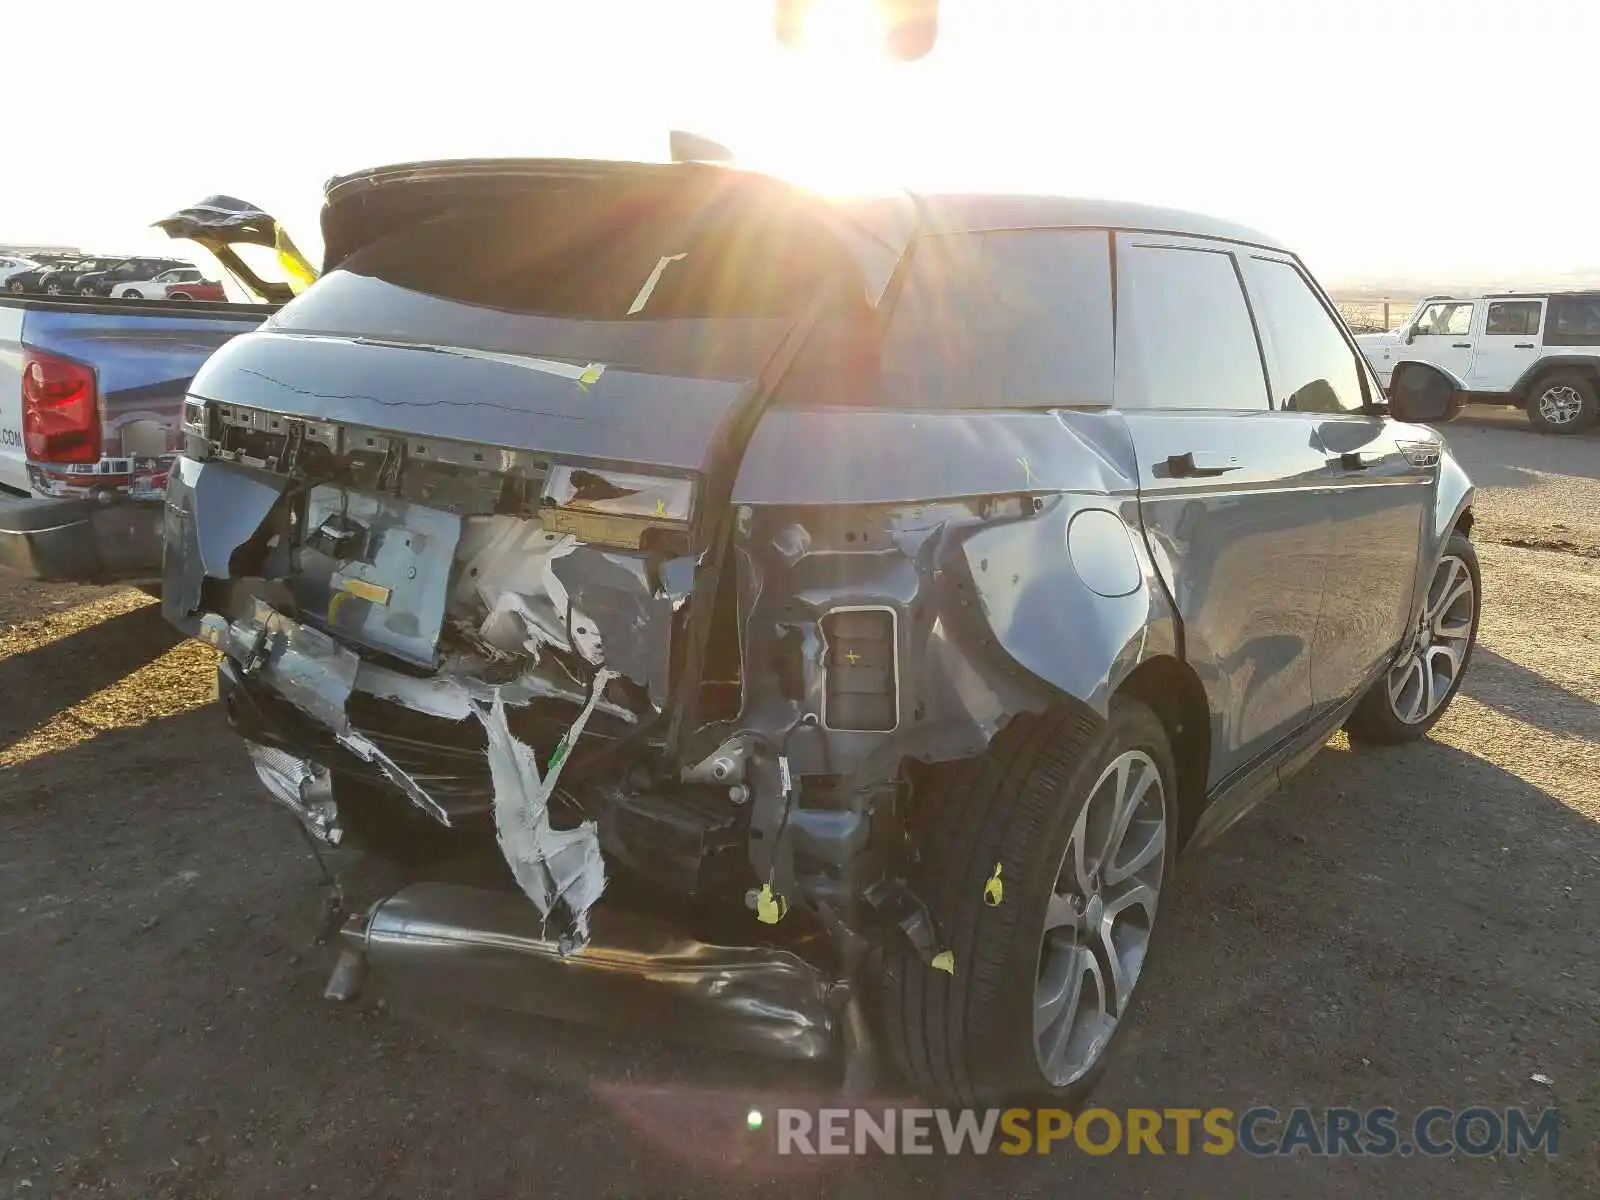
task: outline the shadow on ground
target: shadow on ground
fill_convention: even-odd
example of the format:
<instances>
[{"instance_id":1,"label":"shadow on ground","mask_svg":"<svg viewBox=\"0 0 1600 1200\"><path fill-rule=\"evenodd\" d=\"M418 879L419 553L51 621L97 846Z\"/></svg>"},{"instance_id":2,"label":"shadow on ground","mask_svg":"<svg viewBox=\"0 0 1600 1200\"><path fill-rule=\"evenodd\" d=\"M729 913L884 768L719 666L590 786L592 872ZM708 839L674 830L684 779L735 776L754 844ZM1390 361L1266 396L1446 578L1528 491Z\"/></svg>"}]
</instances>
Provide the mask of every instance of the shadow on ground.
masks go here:
<instances>
[{"instance_id":1,"label":"shadow on ground","mask_svg":"<svg viewBox=\"0 0 1600 1200\"><path fill-rule=\"evenodd\" d=\"M6 698L0 709L0 747L8 745L45 722L159 657L182 640L181 634L161 619L158 605L148 605L101 621L57 640L0 660L0 695Z\"/></svg>"},{"instance_id":2,"label":"shadow on ground","mask_svg":"<svg viewBox=\"0 0 1600 1200\"><path fill-rule=\"evenodd\" d=\"M1465 692L1474 699L1512 718L1562 736L1600 743L1600 704L1488 649L1480 643L1474 649L1470 673L1464 684Z\"/></svg>"},{"instance_id":3,"label":"shadow on ground","mask_svg":"<svg viewBox=\"0 0 1600 1200\"><path fill-rule=\"evenodd\" d=\"M314 867L284 815L266 803L214 707L97 738L7 771L0 809L0 960L16 966L0 976L0 1077L7 1085L0 1107L0 1194L66 1195L76 1188L143 1197L276 1195L401 1196L825 1194L843 1196L1102 1195L1527 1196L1596 1194L1600 981L1592 928L1600 903L1600 829L1520 779L1438 742L1375 754L1327 750L1298 782L1181 870L1167 895L1162 944L1146 978L1142 1011L1095 1099L1107 1107L1373 1106L1561 1105L1563 1154L1554 1161L1086 1156L1074 1147L1027 1159L781 1159L773 1153L775 1122L748 1132L747 1110L818 1101L826 1079L779 1065L671 1046L648 1027L599 1031L403 1002L337 1008L320 999L331 953L307 944L321 898ZM382 880L357 870L352 886L370 893Z\"/></svg>"}]
</instances>

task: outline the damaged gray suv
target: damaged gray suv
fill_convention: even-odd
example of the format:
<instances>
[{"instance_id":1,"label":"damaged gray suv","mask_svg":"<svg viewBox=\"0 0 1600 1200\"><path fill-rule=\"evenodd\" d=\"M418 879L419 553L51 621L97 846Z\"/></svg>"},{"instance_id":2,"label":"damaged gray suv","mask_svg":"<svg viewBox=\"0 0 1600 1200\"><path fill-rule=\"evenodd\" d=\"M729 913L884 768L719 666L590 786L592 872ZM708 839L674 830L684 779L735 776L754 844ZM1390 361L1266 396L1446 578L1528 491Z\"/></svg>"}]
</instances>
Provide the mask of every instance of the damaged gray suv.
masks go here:
<instances>
[{"instance_id":1,"label":"damaged gray suv","mask_svg":"<svg viewBox=\"0 0 1600 1200\"><path fill-rule=\"evenodd\" d=\"M1082 1096L1128 1016L1183 848L1204 845L1313 756L1341 724L1355 742L1394 743L1424 736L1463 682L1480 616L1469 480L1432 429L1459 401L1431 379L1401 380L1386 398L1325 296L1295 256L1260 234L1183 212L1045 197L907 194L834 201L718 164L485 160L399 165L332 181L324 205L325 274L261 328L222 347L195 378L167 498L164 613L220 650L220 697L265 786L318 839L404 858L414 882L345 919L329 995L352 997L365 979L807 1060L839 1054L849 1087L864 1087L882 1050L919 1090L951 1103ZM438 859L477 851L482 879L441 883Z\"/></svg>"}]
</instances>

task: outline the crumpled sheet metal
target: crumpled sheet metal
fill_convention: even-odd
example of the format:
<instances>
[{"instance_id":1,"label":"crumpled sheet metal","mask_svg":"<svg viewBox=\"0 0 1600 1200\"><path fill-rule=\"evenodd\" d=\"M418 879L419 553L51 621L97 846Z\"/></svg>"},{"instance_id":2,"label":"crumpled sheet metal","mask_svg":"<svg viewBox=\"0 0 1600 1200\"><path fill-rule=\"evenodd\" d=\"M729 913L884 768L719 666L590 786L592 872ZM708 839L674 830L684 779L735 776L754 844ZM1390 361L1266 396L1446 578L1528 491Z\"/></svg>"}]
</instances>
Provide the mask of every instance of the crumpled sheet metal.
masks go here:
<instances>
[{"instance_id":1,"label":"crumpled sheet metal","mask_svg":"<svg viewBox=\"0 0 1600 1200\"><path fill-rule=\"evenodd\" d=\"M548 804L569 750L581 736L605 686L617 673L602 668L596 673L587 703L552 754L545 773L541 775L533 749L513 736L507 725L504 700L497 696L487 711L477 710L487 734L487 752L494 792L494 816L498 842L518 884L548 923L558 906L564 910L566 927L558 936L563 955L584 947L589 941L588 912L605 890L606 878L596 822L586 821L571 829L555 830L549 819Z\"/></svg>"},{"instance_id":2,"label":"crumpled sheet metal","mask_svg":"<svg viewBox=\"0 0 1600 1200\"><path fill-rule=\"evenodd\" d=\"M486 645L505 653L538 655L540 646L548 645L579 654L592 663L599 661L598 637L592 624L569 610L567 593L550 569L551 562L578 549L574 538L544 530L538 522L507 516L468 519L456 551L458 581L449 601L452 612L470 612L480 606L487 612L477 633ZM589 637L576 633L581 627Z\"/></svg>"},{"instance_id":3,"label":"crumpled sheet metal","mask_svg":"<svg viewBox=\"0 0 1600 1200\"><path fill-rule=\"evenodd\" d=\"M349 727L344 705L353 687L359 664L359 656L322 632L286 618L264 602L253 598L249 615L231 623L215 613L205 613L197 636L237 662L245 675L254 676L336 734L347 734Z\"/></svg>"},{"instance_id":4,"label":"crumpled sheet metal","mask_svg":"<svg viewBox=\"0 0 1600 1200\"><path fill-rule=\"evenodd\" d=\"M457 582L450 598L450 614L458 621L476 621L469 637L488 653L538 659L545 645L576 654L594 667L604 665L647 690L655 709L665 705L669 673L672 616L692 587L692 561L675 560L662 589L654 588L638 555L604 553L570 536L545 529L537 521L505 516L469 519L457 555Z\"/></svg>"},{"instance_id":5,"label":"crumpled sheet metal","mask_svg":"<svg viewBox=\"0 0 1600 1200\"><path fill-rule=\"evenodd\" d=\"M363 660L355 680L355 690L400 704L416 711L449 720L465 720L474 714L474 704L490 705L498 697L511 707L522 707L539 698L558 699L581 707L588 695L573 679L554 670L535 665L508 683L489 683L465 673L468 664L447 662L444 670L434 676L416 677ZM602 697L595 710L632 724L639 718L631 709Z\"/></svg>"},{"instance_id":6,"label":"crumpled sheet metal","mask_svg":"<svg viewBox=\"0 0 1600 1200\"><path fill-rule=\"evenodd\" d=\"M322 632L285 617L263 601L252 598L250 615L230 623L215 613L205 613L197 636L237 662L243 674L256 678L332 732L339 742L364 760L375 764L412 802L447 827L452 824L446 811L374 744L350 726L345 707L361 666L359 656Z\"/></svg>"}]
</instances>

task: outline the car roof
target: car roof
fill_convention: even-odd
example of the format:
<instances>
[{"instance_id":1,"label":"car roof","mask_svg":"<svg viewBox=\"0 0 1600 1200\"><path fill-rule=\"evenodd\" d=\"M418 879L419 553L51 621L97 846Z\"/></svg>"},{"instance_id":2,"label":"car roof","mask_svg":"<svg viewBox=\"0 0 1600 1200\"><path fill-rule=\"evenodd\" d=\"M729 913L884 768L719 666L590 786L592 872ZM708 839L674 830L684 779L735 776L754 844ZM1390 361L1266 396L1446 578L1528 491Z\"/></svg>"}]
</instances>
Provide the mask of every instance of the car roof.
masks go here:
<instances>
[{"instance_id":1,"label":"car roof","mask_svg":"<svg viewBox=\"0 0 1600 1200\"><path fill-rule=\"evenodd\" d=\"M1591 299L1600 299L1600 289L1573 289L1569 290L1538 290L1515 292L1462 293L1436 294L1422 297L1417 303L1429 303L1450 302L1465 303L1483 300Z\"/></svg>"},{"instance_id":2,"label":"car roof","mask_svg":"<svg viewBox=\"0 0 1600 1200\"><path fill-rule=\"evenodd\" d=\"M1275 239L1250 228L1197 213L1137 203L1111 200L1027 194L949 193L912 193L922 212L921 231L938 234L996 232L1014 230L1081 227L1148 231L1227 240L1286 252L1286 248Z\"/></svg>"},{"instance_id":3,"label":"car roof","mask_svg":"<svg viewBox=\"0 0 1600 1200\"><path fill-rule=\"evenodd\" d=\"M1051 195L954 192L921 192L891 189L879 192L832 199L835 206L874 226L881 224L891 210L910 201L916 207L916 233L951 234L1076 227L1147 231L1225 240L1288 252L1277 240L1247 227L1197 213L1130 202ZM656 173L665 170L730 170L793 183L783 177L729 163L665 163L575 159L489 158L408 162L373 168L330 179L324 189L327 198L355 183L440 172L465 176L502 171L575 172L599 169L622 172Z\"/></svg>"}]
</instances>

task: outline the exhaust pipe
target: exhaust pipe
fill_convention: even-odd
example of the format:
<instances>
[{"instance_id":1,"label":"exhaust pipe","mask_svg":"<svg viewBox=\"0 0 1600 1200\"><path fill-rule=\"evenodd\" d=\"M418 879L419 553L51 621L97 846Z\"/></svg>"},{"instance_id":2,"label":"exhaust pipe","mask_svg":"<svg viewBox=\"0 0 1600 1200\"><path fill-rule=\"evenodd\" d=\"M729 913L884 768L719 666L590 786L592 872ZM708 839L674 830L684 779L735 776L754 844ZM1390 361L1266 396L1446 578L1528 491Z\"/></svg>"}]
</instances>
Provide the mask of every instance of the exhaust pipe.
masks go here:
<instances>
[{"instance_id":1,"label":"exhaust pipe","mask_svg":"<svg viewBox=\"0 0 1600 1200\"><path fill-rule=\"evenodd\" d=\"M818 1060L832 1054L836 1024L834 989L819 969L792 952L765 947L708 945L648 917L599 905L590 911L590 942L581 950L563 957L556 941L544 935L540 916L522 895L436 883L410 885L348 921L342 933L345 945L325 994L332 1000L349 1000L358 995L368 970L408 989L556 1019L646 1031L718 1047L789 1059Z\"/></svg>"}]
</instances>

